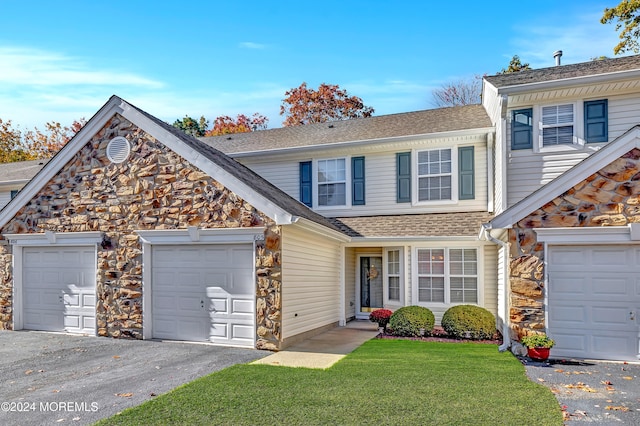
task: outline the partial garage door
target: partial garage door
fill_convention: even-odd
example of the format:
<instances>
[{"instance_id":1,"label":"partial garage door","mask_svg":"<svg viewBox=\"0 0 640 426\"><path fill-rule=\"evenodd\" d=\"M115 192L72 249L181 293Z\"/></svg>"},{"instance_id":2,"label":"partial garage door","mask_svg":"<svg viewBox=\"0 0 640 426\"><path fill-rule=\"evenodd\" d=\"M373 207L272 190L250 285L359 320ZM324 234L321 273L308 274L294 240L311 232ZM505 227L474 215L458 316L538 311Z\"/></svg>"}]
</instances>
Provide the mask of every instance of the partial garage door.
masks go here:
<instances>
[{"instance_id":1,"label":"partial garage door","mask_svg":"<svg viewBox=\"0 0 640 426\"><path fill-rule=\"evenodd\" d=\"M33 330L58 331L95 335L96 289L96 274L95 270L96 258L95 247L24 247L23 252L23 281L22 285L23 303L23 328Z\"/></svg>"},{"instance_id":2,"label":"partial garage door","mask_svg":"<svg viewBox=\"0 0 640 426\"><path fill-rule=\"evenodd\" d=\"M552 356L623 360L636 360L639 351L640 307L640 247L618 246L551 246L548 266L549 282L548 295L549 317L549 333L556 341L556 345L552 350Z\"/></svg>"},{"instance_id":3,"label":"partial garage door","mask_svg":"<svg viewBox=\"0 0 640 426\"><path fill-rule=\"evenodd\" d=\"M225 345L253 347L255 331L255 288L253 276L253 244L237 244L233 245L194 245L154 246L152 250L152 302L153 338L192 341L207 341Z\"/></svg>"}]
</instances>

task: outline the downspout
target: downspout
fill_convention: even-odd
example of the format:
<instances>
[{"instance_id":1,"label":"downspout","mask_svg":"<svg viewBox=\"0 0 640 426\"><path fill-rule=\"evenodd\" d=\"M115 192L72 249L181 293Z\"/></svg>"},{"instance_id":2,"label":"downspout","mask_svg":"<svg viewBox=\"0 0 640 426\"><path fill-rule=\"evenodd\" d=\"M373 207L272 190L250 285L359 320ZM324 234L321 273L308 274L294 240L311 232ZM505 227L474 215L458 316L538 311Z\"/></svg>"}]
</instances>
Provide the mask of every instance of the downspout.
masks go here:
<instances>
[{"instance_id":1,"label":"downspout","mask_svg":"<svg viewBox=\"0 0 640 426\"><path fill-rule=\"evenodd\" d=\"M503 344L498 347L499 352L505 352L511 345L510 330L508 320L508 290L507 286L508 276L508 259L506 259L503 266L505 270L503 274L505 282L504 296L505 309L506 309L502 332L503 336ZM508 253L509 244L492 236L490 230L489 224L483 222L481 230L481 237L493 243L502 247Z\"/></svg>"}]
</instances>

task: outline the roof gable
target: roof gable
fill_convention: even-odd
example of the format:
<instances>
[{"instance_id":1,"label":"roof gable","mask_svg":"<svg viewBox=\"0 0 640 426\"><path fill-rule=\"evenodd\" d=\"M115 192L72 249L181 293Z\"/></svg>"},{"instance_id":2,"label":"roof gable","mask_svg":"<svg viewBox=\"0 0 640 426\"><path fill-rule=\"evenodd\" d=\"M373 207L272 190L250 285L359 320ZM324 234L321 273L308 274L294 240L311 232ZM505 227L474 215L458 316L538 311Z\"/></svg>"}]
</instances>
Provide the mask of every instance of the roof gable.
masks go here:
<instances>
[{"instance_id":1,"label":"roof gable","mask_svg":"<svg viewBox=\"0 0 640 426\"><path fill-rule=\"evenodd\" d=\"M162 143L170 149L251 204L278 224L293 224L301 217L335 231L340 230L322 216L311 210L244 166L211 147L152 116L116 96L112 96L108 101L67 144L54 156L0 213L0 227L4 226L63 166L116 114L119 114Z\"/></svg>"},{"instance_id":2,"label":"roof gable","mask_svg":"<svg viewBox=\"0 0 640 426\"><path fill-rule=\"evenodd\" d=\"M607 167L634 149L640 149L640 125L634 127L590 156L574 166L552 181L498 215L488 223L491 228L498 229L509 228L549 202L571 190L572 188L596 173L607 174Z\"/></svg>"}]
</instances>

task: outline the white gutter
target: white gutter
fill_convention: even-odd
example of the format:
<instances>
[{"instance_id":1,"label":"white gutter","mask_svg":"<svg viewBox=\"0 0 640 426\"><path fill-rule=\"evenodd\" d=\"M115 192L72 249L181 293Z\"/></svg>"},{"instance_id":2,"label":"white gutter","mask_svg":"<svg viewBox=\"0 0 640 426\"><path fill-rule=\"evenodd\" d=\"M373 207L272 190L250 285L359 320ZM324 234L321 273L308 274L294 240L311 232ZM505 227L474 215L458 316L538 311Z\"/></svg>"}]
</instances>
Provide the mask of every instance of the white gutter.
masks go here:
<instances>
[{"instance_id":1,"label":"white gutter","mask_svg":"<svg viewBox=\"0 0 640 426\"><path fill-rule=\"evenodd\" d=\"M511 345L510 331L508 319L508 290L507 286L508 276L508 263L506 258L503 265L505 285L504 291L505 313L505 317L503 323L503 328L502 332L503 336L503 344L498 347L499 351L502 352L506 351ZM505 249L505 251L509 249L509 244L501 240L497 239L490 234L490 229L489 224L484 223L482 226L480 233L480 239L485 239Z\"/></svg>"}]
</instances>

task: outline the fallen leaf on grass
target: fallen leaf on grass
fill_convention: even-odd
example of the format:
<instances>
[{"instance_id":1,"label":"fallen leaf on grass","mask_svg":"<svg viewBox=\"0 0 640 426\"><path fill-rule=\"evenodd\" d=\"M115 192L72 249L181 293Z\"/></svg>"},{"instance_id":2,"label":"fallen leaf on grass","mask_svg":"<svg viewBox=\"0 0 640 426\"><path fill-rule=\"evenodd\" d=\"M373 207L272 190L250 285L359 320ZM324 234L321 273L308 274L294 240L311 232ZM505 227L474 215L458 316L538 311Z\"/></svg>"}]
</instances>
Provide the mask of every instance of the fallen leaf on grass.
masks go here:
<instances>
[{"instance_id":1,"label":"fallen leaf on grass","mask_svg":"<svg viewBox=\"0 0 640 426\"><path fill-rule=\"evenodd\" d=\"M629 408L624 406L606 406L605 409L608 410L617 411L628 412L629 410Z\"/></svg>"},{"instance_id":2,"label":"fallen leaf on grass","mask_svg":"<svg viewBox=\"0 0 640 426\"><path fill-rule=\"evenodd\" d=\"M115 396L124 397L132 397L133 395L133 393L129 393L131 392L127 393L116 393Z\"/></svg>"}]
</instances>

